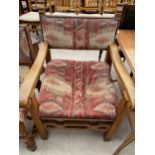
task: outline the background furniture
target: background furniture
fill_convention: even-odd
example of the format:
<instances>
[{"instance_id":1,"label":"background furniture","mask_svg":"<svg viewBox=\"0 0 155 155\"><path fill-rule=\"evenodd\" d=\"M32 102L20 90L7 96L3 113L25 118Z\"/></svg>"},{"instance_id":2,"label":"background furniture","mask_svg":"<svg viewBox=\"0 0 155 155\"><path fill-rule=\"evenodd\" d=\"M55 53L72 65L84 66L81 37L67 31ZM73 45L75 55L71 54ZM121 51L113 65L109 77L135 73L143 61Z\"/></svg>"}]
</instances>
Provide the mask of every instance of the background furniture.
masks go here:
<instances>
[{"instance_id":1,"label":"background furniture","mask_svg":"<svg viewBox=\"0 0 155 155\"><path fill-rule=\"evenodd\" d=\"M35 59L35 54L32 43L30 37L29 32L27 27L25 26L20 25L19 32L19 65L19 88L27 75L32 64ZM34 139L32 135L28 133L28 132L25 126L25 120L27 116L27 111L25 107L21 107L19 103L19 127L20 137L24 139L24 143L26 144L27 148L31 150L32 151L36 150L36 144Z\"/></svg>"},{"instance_id":2,"label":"background furniture","mask_svg":"<svg viewBox=\"0 0 155 155\"><path fill-rule=\"evenodd\" d=\"M135 28L135 5L127 4L125 4L123 8L122 17L120 21L119 28L120 29L129 29L134 30Z\"/></svg>"},{"instance_id":3,"label":"background furniture","mask_svg":"<svg viewBox=\"0 0 155 155\"><path fill-rule=\"evenodd\" d=\"M55 2L54 8L55 6L55 12L63 12L72 11L76 13L79 13L80 12L80 8L81 2L80 0L71 0L73 1L67 0L55 0L54 4Z\"/></svg>"},{"instance_id":4,"label":"background furniture","mask_svg":"<svg viewBox=\"0 0 155 155\"><path fill-rule=\"evenodd\" d=\"M116 38L118 42L119 46L120 46L124 56L125 56L126 59L131 69L133 74L135 75L135 31L133 30L119 30L116 36Z\"/></svg>"},{"instance_id":5,"label":"background furniture","mask_svg":"<svg viewBox=\"0 0 155 155\"><path fill-rule=\"evenodd\" d=\"M116 8L115 14L115 18L118 20L119 24L119 28L122 29L135 29L135 4L131 2L127 2L129 3L117 3Z\"/></svg>"},{"instance_id":6,"label":"background furniture","mask_svg":"<svg viewBox=\"0 0 155 155\"><path fill-rule=\"evenodd\" d=\"M100 14L107 13L115 13L117 4L118 4L122 5L120 4L128 3L133 4L133 1L131 0L123 0L125 1L121 0L75 0L77 1L73 0L55 0L55 7L57 11L65 11L63 12L70 11L75 11L76 13L83 12L91 13L95 12L93 13L99 12Z\"/></svg>"},{"instance_id":7,"label":"background furniture","mask_svg":"<svg viewBox=\"0 0 155 155\"><path fill-rule=\"evenodd\" d=\"M36 32L38 35L38 33L41 29L40 27L40 23L39 12L53 12L54 8L54 0L28 0L29 8L30 12L25 13L21 15L20 15L19 19L19 23L22 24L27 24L31 26L31 31Z\"/></svg>"},{"instance_id":8,"label":"background furniture","mask_svg":"<svg viewBox=\"0 0 155 155\"><path fill-rule=\"evenodd\" d=\"M22 12L23 13L29 12L29 9L28 0L19 0L19 5Z\"/></svg>"},{"instance_id":9,"label":"background furniture","mask_svg":"<svg viewBox=\"0 0 155 155\"><path fill-rule=\"evenodd\" d=\"M44 11L44 12L48 11L52 12L52 5L54 5L53 0L29 0L29 5L30 11Z\"/></svg>"}]
</instances>

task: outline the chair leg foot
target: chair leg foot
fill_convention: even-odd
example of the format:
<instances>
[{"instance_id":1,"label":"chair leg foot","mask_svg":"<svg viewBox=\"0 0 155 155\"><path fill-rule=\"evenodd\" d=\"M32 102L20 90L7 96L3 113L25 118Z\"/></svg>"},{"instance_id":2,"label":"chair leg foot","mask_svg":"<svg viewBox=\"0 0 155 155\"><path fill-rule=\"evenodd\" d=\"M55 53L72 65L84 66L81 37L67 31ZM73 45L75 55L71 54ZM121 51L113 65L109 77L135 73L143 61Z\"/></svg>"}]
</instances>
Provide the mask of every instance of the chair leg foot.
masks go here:
<instances>
[{"instance_id":1,"label":"chair leg foot","mask_svg":"<svg viewBox=\"0 0 155 155\"><path fill-rule=\"evenodd\" d=\"M103 134L103 140L106 141L110 141L111 139L112 138L107 136L108 133L107 132Z\"/></svg>"},{"instance_id":2,"label":"chair leg foot","mask_svg":"<svg viewBox=\"0 0 155 155\"><path fill-rule=\"evenodd\" d=\"M44 140L47 140L48 138L48 133L46 128L45 130L45 134L40 137Z\"/></svg>"},{"instance_id":3,"label":"chair leg foot","mask_svg":"<svg viewBox=\"0 0 155 155\"><path fill-rule=\"evenodd\" d=\"M26 130L25 126L23 122L19 122L19 129L21 137L22 139L23 137L24 143L25 143L27 148L32 151L35 151L37 148L34 137L31 135L30 136Z\"/></svg>"},{"instance_id":4,"label":"chair leg foot","mask_svg":"<svg viewBox=\"0 0 155 155\"><path fill-rule=\"evenodd\" d=\"M37 148L35 141L33 136L29 136L31 137L28 137L28 139L26 143L27 148L32 151L35 151Z\"/></svg>"}]
</instances>

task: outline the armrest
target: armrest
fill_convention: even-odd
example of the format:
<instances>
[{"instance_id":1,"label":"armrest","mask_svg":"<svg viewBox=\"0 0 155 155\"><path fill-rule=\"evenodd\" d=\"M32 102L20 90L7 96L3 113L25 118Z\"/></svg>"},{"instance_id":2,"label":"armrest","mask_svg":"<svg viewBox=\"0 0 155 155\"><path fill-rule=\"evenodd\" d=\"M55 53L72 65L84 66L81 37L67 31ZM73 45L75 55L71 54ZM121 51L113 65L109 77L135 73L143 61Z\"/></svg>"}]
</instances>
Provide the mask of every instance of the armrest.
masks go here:
<instances>
[{"instance_id":1,"label":"armrest","mask_svg":"<svg viewBox=\"0 0 155 155\"><path fill-rule=\"evenodd\" d=\"M129 101L129 108L132 110L136 109L135 108L135 87L134 83L132 79L128 73L126 69L123 64L119 55L118 49L116 45L117 44L113 44L109 46L109 50L108 50L110 54L111 58L112 61L119 78L121 83L122 89L124 89L125 93L125 95Z\"/></svg>"},{"instance_id":2,"label":"armrest","mask_svg":"<svg viewBox=\"0 0 155 155\"><path fill-rule=\"evenodd\" d=\"M40 73L41 72L44 61L45 61L48 50L48 44L44 42L45 43L41 43L38 54L35 61L34 62L28 74L25 78L20 87L19 94L19 101L20 105L18 106L22 107L26 107L28 102L28 100L31 94L34 89L39 77Z\"/></svg>"}]
</instances>

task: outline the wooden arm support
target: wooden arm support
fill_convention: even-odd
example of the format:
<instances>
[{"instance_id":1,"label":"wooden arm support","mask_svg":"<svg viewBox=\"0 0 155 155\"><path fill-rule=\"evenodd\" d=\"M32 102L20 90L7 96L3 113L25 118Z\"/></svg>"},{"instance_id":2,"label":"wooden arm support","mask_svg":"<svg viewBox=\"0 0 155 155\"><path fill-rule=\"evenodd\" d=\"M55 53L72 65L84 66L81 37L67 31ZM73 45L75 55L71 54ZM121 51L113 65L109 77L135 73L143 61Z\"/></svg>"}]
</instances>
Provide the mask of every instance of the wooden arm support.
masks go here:
<instances>
[{"instance_id":1,"label":"wooden arm support","mask_svg":"<svg viewBox=\"0 0 155 155\"><path fill-rule=\"evenodd\" d=\"M110 56L116 71L119 79L123 88L121 89L124 89L125 94L124 94L126 97L128 101L129 107L132 110L136 109L135 108L135 87L134 83L132 79L129 75L126 69L123 64L119 55L118 49L116 45L117 44L112 44L109 46L109 50L108 50L110 54Z\"/></svg>"},{"instance_id":2,"label":"wooden arm support","mask_svg":"<svg viewBox=\"0 0 155 155\"><path fill-rule=\"evenodd\" d=\"M43 64L46 58L46 57L48 50L48 45L45 41L44 43L41 43L38 54L35 61L26 77L25 78L23 82L20 87L19 94L19 104L20 102L19 106L21 107L25 107L28 106L28 100L34 89L37 82L39 78L40 73L42 70Z\"/></svg>"}]
</instances>

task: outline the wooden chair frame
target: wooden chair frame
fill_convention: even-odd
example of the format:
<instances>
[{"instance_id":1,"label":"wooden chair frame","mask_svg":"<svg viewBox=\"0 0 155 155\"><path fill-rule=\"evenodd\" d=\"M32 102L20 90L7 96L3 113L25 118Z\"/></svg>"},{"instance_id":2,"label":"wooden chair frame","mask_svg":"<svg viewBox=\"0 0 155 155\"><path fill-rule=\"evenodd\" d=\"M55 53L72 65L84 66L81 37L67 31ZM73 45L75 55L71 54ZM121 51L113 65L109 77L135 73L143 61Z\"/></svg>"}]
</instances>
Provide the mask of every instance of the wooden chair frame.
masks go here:
<instances>
[{"instance_id":1,"label":"wooden chair frame","mask_svg":"<svg viewBox=\"0 0 155 155\"><path fill-rule=\"evenodd\" d=\"M36 144L34 138L32 134L28 133L27 129L26 129L24 121L19 121L19 126L20 138L25 139L23 140L29 150L34 151L35 151L37 147L36 148ZM31 67L36 57L38 51L36 50L38 50L36 46L35 45L35 49L34 46L32 44L30 34L28 25L21 25L19 26L24 27L26 36L28 43L29 48L30 52L29 50L30 57L32 62L31 63L27 63L19 62L20 67L21 66L24 65L25 67L25 65L29 67ZM37 86L38 88L39 82L38 80ZM21 108L20 104L19 103L19 108Z\"/></svg>"},{"instance_id":2,"label":"wooden chair frame","mask_svg":"<svg viewBox=\"0 0 155 155\"><path fill-rule=\"evenodd\" d=\"M104 140L109 141L112 137L112 136L116 131L116 130L122 121L126 113L127 114L128 113L128 109L134 109L134 84L123 65L118 53L118 49L117 49L116 45L110 45L106 58L106 62L110 64L111 66L111 62L114 64L116 71L118 74L118 80L121 86L122 94L122 98L119 104L118 103L117 111L118 115L114 121L107 121L99 119L78 119L48 118L41 119L39 118L37 113L38 109L38 106L36 98L34 93L34 89L37 81L39 78L42 67L46 59L46 58L48 51L48 44L45 42L41 44L38 56L24 82L20 88L20 94L19 98L20 102L20 106L25 107L28 109L32 117L34 122L36 125L41 137L43 138L47 138L47 134L46 129L48 127L69 128L75 128L88 129L99 130L103 132L104 132Z\"/></svg>"}]
</instances>

